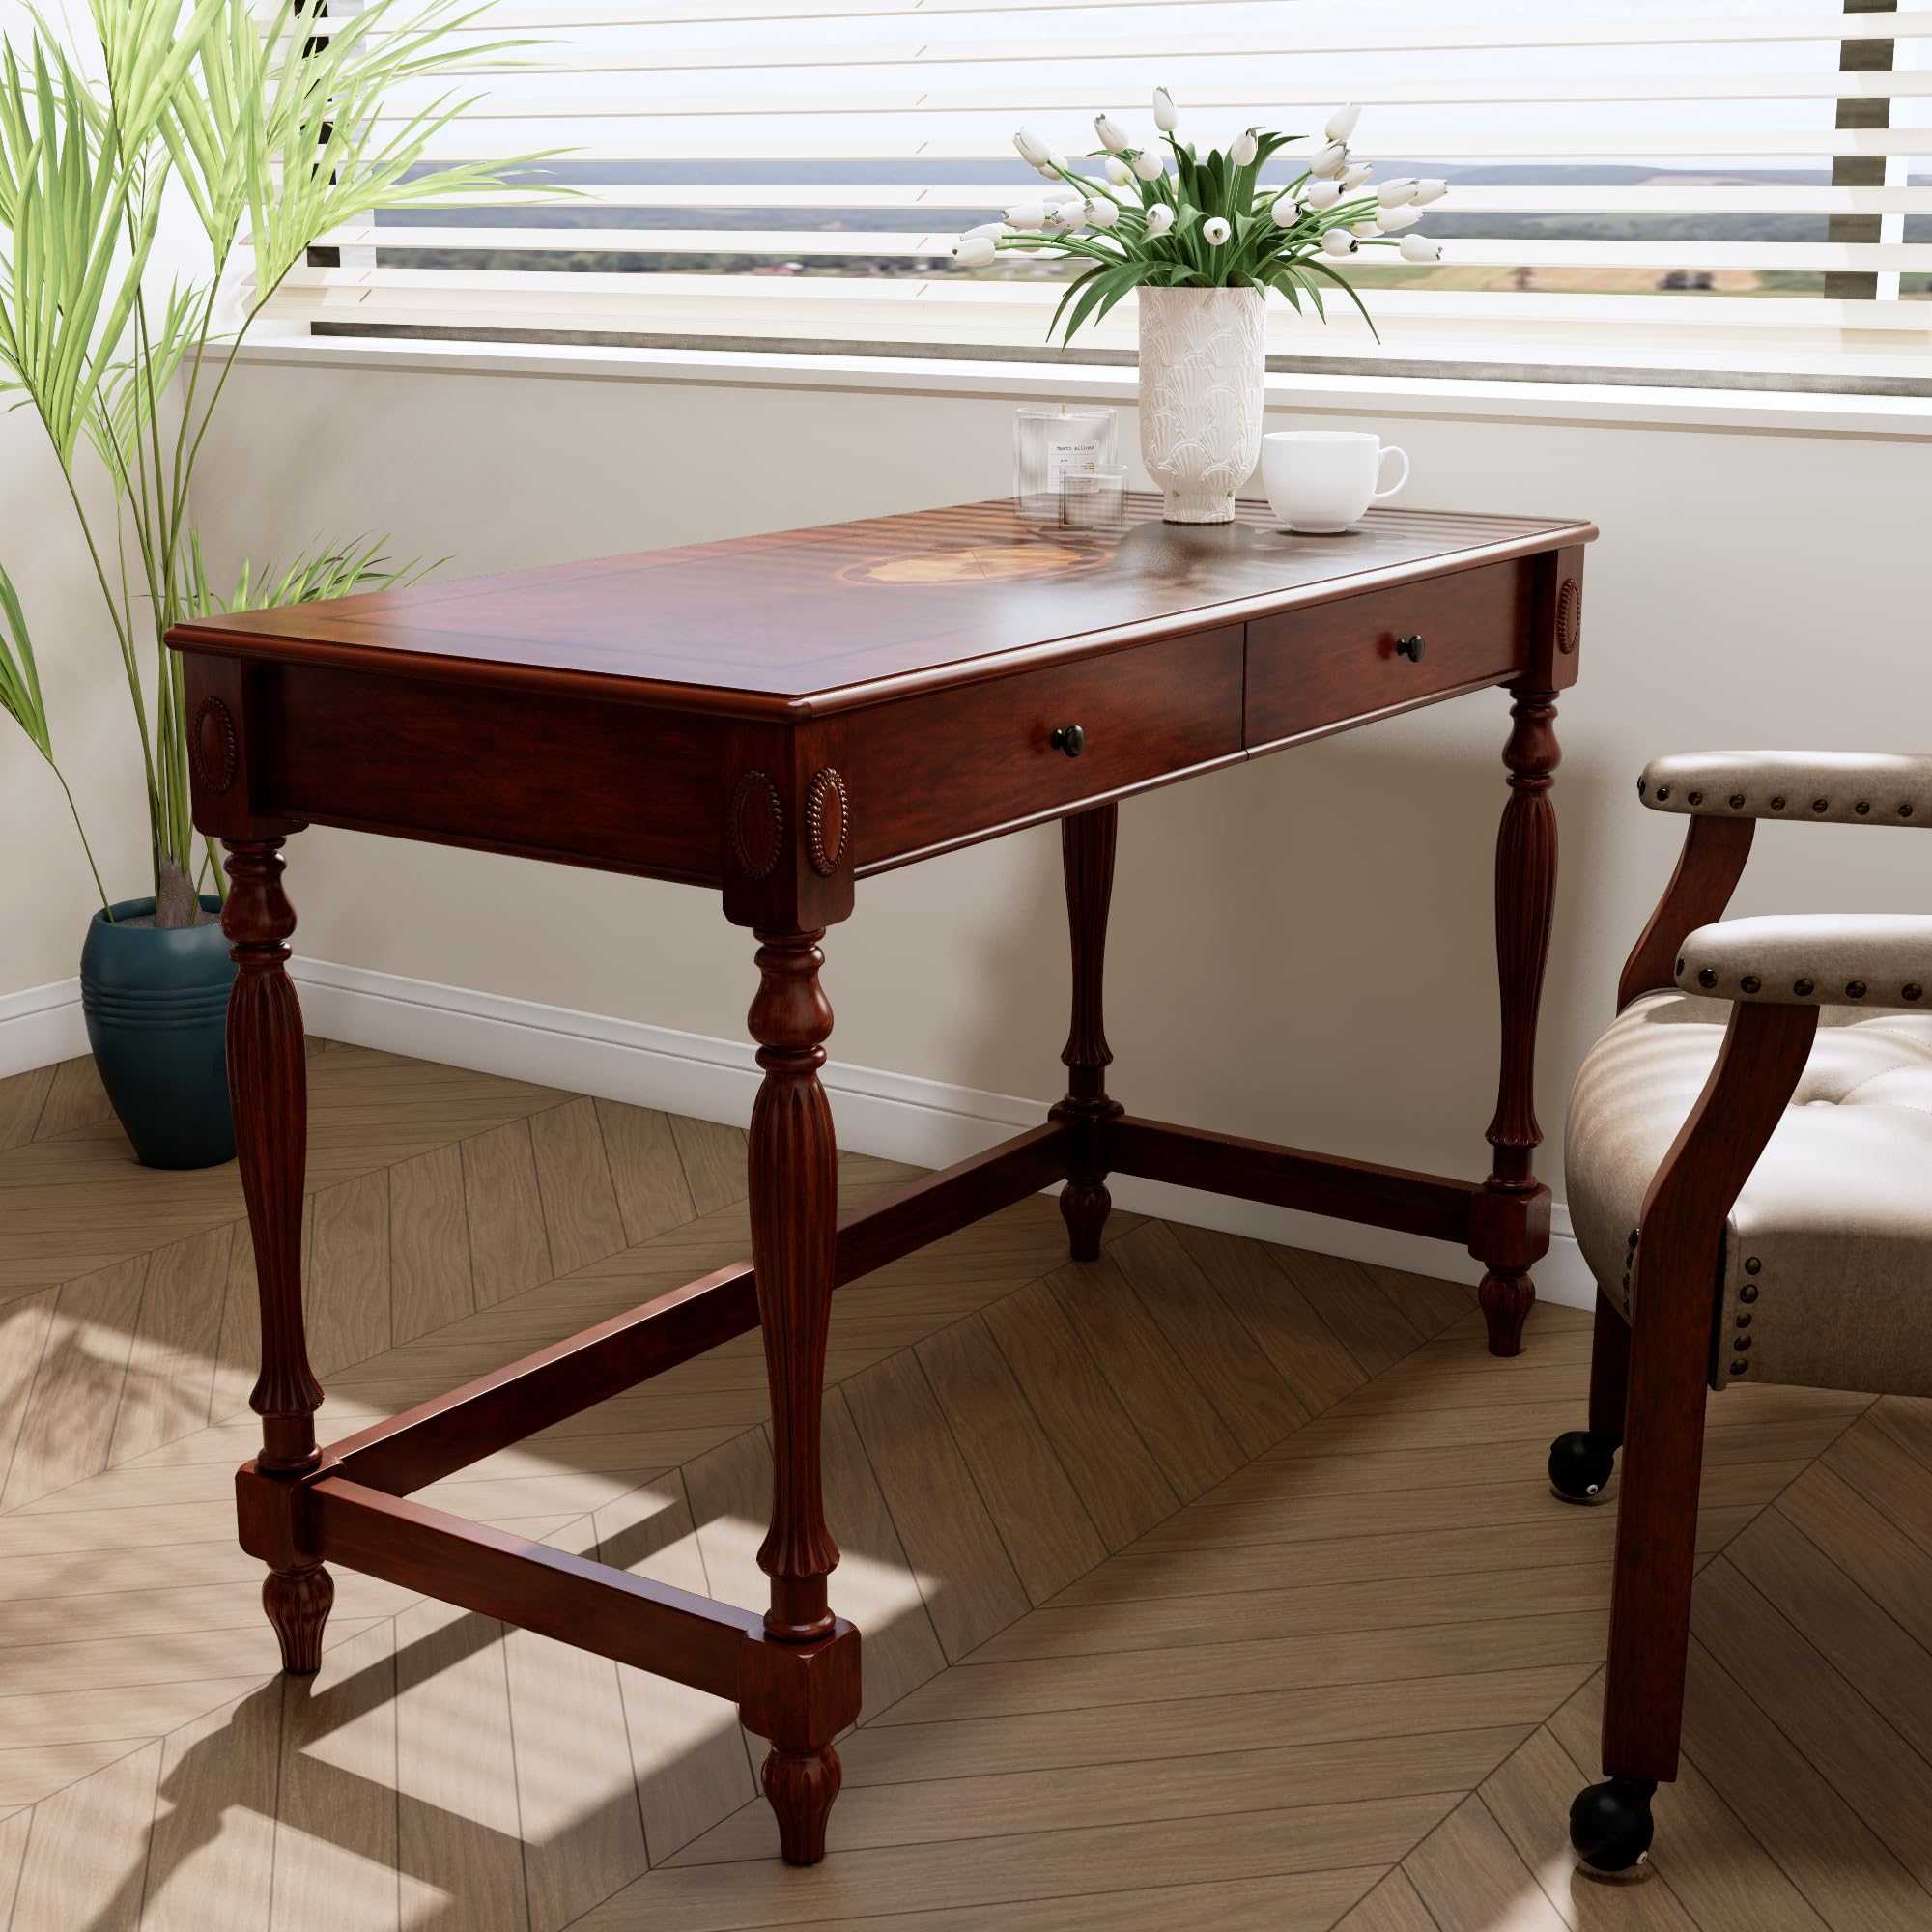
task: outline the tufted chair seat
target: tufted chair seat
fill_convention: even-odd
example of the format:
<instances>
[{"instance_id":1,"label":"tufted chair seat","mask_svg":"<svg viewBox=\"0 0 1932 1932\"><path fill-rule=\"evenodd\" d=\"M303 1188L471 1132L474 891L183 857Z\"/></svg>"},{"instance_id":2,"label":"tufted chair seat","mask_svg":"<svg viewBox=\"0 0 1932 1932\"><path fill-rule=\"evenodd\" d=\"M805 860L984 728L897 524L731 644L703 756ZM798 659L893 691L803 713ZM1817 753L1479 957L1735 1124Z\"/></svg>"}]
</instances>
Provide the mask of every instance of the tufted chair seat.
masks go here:
<instances>
[{"instance_id":1,"label":"tufted chair seat","mask_svg":"<svg viewBox=\"0 0 1932 1932\"><path fill-rule=\"evenodd\" d=\"M1551 1488L1568 1502L1596 1503L1616 1484L1617 1530L1603 1731L1604 1780L1581 1791L1571 1807L1571 1842L1587 1864L1617 1872L1648 1855L1655 1787L1678 1774L1707 1401L1762 1382L1932 1396L1932 916L1903 915L1724 916L1760 821L1932 831L1932 754L1727 751L1654 760L1637 781L1644 807L1689 820L1678 867L1623 970L1616 1017L1579 1068L1568 1112L1566 1177L1574 1231L1598 1285L1587 1422L1550 1446Z\"/></svg>"},{"instance_id":2,"label":"tufted chair seat","mask_svg":"<svg viewBox=\"0 0 1932 1932\"><path fill-rule=\"evenodd\" d=\"M1917 1394L1932 1385L1932 1012L1874 1012L1843 1005L1820 1008L1819 1029L1797 1089L1729 1214L1721 1257L1715 1382L1719 1386L1770 1382ZM1574 1233L1594 1275L1629 1319L1630 1236L1637 1226L1644 1195L1716 1065L1730 1014L1727 1003L1670 989L1633 1000L1585 1059L1571 1096L1565 1159Z\"/></svg>"}]
</instances>

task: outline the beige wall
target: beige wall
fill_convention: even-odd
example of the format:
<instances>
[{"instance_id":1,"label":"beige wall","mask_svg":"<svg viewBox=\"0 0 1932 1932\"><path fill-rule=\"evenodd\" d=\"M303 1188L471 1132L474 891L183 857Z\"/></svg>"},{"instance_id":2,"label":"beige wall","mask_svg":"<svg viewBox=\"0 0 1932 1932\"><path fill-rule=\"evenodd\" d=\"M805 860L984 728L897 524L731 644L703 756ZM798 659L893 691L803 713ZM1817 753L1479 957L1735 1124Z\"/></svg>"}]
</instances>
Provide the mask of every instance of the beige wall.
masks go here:
<instances>
[{"instance_id":1,"label":"beige wall","mask_svg":"<svg viewBox=\"0 0 1932 1932\"><path fill-rule=\"evenodd\" d=\"M1923 630L1927 444L1853 439L1350 417L1403 441L1415 458L1414 503L1591 516L1604 529L1588 564L1583 682L1562 707L1562 885L1539 1105L1554 1137L1571 1070L1609 1011L1617 967L1669 867L1681 828L1638 810L1633 781L1645 756L1665 749L1778 742L1911 749L1925 742L1932 663ZM1494 1025L1489 892L1507 704L1477 697L1126 804L1109 967L1117 1090L1148 1113L1447 1171L1476 1171L1493 1090ZM448 554L461 574L995 495L1006 487L1010 410L1003 401L655 383L263 365L246 369L204 475L203 513L222 547L284 551L327 533L390 530L403 553ZM738 1039L752 985L749 943L696 892L316 830L291 851L302 950L320 958ZM1055 1091L1066 991L1056 835L1029 833L863 885L855 918L827 942L835 1058L979 1088L1044 1097ZM1767 835L1739 906L1922 907L1923 849L1896 838L1798 828Z\"/></svg>"}]
</instances>

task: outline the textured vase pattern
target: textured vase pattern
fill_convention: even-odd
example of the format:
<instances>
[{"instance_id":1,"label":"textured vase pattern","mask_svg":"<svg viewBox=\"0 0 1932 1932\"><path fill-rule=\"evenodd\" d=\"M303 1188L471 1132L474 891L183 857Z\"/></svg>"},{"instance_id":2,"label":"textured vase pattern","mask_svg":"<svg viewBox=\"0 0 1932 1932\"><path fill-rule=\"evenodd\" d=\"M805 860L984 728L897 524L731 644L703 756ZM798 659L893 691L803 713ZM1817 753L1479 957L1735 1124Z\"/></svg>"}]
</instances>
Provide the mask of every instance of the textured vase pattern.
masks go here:
<instances>
[{"instance_id":1,"label":"textured vase pattern","mask_svg":"<svg viewBox=\"0 0 1932 1932\"><path fill-rule=\"evenodd\" d=\"M1261 455L1264 372L1264 296L1255 289L1143 289L1138 294L1142 450L1146 468L1162 493L1166 522L1208 523L1232 521L1236 491L1252 474Z\"/></svg>"}]
</instances>

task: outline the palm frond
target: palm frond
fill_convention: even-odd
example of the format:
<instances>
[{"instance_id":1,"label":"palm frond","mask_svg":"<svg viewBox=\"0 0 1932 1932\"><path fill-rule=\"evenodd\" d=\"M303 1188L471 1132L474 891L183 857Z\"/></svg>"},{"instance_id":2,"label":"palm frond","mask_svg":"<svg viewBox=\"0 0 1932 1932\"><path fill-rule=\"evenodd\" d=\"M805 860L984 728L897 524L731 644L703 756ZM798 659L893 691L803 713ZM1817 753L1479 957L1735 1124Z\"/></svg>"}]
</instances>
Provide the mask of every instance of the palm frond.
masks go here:
<instances>
[{"instance_id":1,"label":"palm frond","mask_svg":"<svg viewBox=\"0 0 1932 1932\"><path fill-rule=\"evenodd\" d=\"M488 10L460 0L411 0L404 14L397 0L377 0L362 12L328 20L327 36L311 34L316 21L284 8L264 22L247 0L220 0L228 14L199 47L196 87L180 90L160 131L218 259L225 259L246 224L254 254L256 300L272 292L307 250L338 227L380 211L480 197L514 198L545 186L519 177L551 156L539 154L495 163L428 164L428 149L478 98L453 91L425 98L412 113L396 113L397 92L506 57L527 41L451 43L451 34L475 28Z\"/></svg>"},{"instance_id":2,"label":"palm frond","mask_svg":"<svg viewBox=\"0 0 1932 1932\"><path fill-rule=\"evenodd\" d=\"M22 607L5 569L0 567L0 705L17 722L43 757L52 760L51 740L35 656Z\"/></svg>"},{"instance_id":3,"label":"palm frond","mask_svg":"<svg viewBox=\"0 0 1932 1932\"><path fill-rule=\"evenodd\" d=\"M125 497L133 480L129 472L129 455L152 424L154 400L166 393L194 344L209 291L177 283L171 288L167 307L147 342L145 355L120 358L105 368L92 405L83 421L83 430L113 482L117 495Z\"/></svg>"},{"instance_id":4,"label":"palm frond","mask_svg":"<svg viewBox=\"0 0 1932 1932\"><path fill-rule=\"evenodd\" d=\"M219 591L207 567L198 533L192 533L185 550L181 598L183 614L203 617L311 604L375 590L404 588L423 579L447 559L390 561L387 536L365 537L299 555L280 570L272 561L258 566L245 560L228 592Z\"/></svg>"},{"instance_id":5,"label":"palm frond","mask_svg":"<svg viewBox=\"0 0 1932 1932\"><path fill-rule=\"evenodd\" d=\"M158 222L159 195L133 212L128 176L86 82L61 50L37 37L30 79L10 44L0 62L0 216L13 242L0 277L0 359L40 413L63 465L70 467L100 382L127 333Z\"/></svg>"},{"instance_id":6,"label":"palm frond","mask_svg":"<svg viewBox=\"0 0 1932 1932\"><path fill-rule=\"evenodd\" d=\"M186 20L183 20L183 0L89 0L89 9L102 51L106 88L113 128L122 153L130 158L145 149L157 131L196 59L201 43L228 5L228 0L195 0ZM43 25L43 38L54 38Z\"/></svg>"}]
</instances>

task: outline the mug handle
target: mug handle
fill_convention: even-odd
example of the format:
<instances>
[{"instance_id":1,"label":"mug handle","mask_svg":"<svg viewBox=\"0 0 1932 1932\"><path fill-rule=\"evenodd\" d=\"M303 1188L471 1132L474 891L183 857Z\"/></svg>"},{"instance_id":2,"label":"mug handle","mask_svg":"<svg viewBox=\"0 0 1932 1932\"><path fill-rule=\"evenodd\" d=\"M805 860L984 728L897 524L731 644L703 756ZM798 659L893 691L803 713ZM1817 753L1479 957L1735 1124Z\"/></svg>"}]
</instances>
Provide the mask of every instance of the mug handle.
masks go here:
<instances>
[{"instance_id":1,"label":"mug handle","mask_svg":"<svg viewBox=\"0 0 1932 1932\"><path fill-rule=\"evenodd\" d=\"M1372 499L1379 501L1399 492L1407 482L1410 471L1409 459L1406 451L1398 446L1390 445L1383 448L1378 459L1378 477L1388 458L1394 456L1401 459L1401 474L1394 483L1375 490Z\"/></svg>"}]
</instances>

